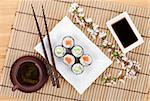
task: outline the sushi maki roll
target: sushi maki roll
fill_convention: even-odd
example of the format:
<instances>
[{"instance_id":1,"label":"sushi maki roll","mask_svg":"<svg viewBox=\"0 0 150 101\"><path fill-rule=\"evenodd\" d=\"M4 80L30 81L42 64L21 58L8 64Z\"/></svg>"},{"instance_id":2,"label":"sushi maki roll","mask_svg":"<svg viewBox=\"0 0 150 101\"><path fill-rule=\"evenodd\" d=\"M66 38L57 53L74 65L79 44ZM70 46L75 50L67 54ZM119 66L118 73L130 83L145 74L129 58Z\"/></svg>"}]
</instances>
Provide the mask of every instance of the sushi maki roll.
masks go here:
<instances>
[{"instance_id":1,"label":"sushi maki roll","mask_svg":"<svg viewBox=\"0 0 150 101\"><path fill-rule=\"evenodd\" d=\"M65 48L72 48L74 45L74 39L70 36L65 37L63 39L63 43L62 43Z\"/></svg>"},{"instance_id":2,"label":"sushi maki roll","mask_svg":"<svg viewBox=\"0 0 150 101\"><path fill-rule=\"evenodd\" d=\"M66 54L63 59L63 62L66 64L71 66L72 65L75 63L75 59L74 56L70 55L71 54Z\"/></svg>"},{"instance_id":3,"label":"sushi maki roll","mask_svg":"<svg viewBox=\"0 0 150 101\"><path fill-rule=\"evenodd\" d=\"M82 55L80 58L80 62L83 66L87 66L91 64L92 63L92 59L90 55Z\"/></svg>"},{"instance_id":4,"label":"sushi maki roll","mask_svg":"<svg viewBox=\"0 0 150 101\"><path fill-rule=\"evenodd\" d=\"M83 48L81 46L77 45L73 47L72 50L71 50L73 55L78 58L79 57L83 55Z\"/></svg>"},{"instance_id":5,"label":"sushi maki roll","mask_svg":"<svg viewBox=\"0 0 150 101\"><path fill-rule=\"evenodd\" d=\"M64 47L60 46L56 46L54 52L56 56L60 58L64 56L66 53L66 49Z\"/></svg>"},{"instance_id":6,"label":"sushi maki roll","mask_svg":"<svg viewBox=\"0 0 150 101\"><path fill-rule=\"evenodd\" d=\"M79 63L77 63L73 65L72 68L71 68L73 73L79 75L77 74L81 74L84 70L84 67Z\"/></svg>"}]
</instances>

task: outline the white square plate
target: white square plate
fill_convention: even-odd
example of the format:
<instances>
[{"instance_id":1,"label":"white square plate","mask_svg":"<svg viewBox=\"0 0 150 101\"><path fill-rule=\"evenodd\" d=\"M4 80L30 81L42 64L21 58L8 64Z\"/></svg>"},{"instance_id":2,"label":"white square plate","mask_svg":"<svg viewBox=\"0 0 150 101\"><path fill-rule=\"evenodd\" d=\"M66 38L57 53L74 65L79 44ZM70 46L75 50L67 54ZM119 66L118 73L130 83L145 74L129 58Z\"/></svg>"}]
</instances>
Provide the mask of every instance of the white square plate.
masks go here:
<instances>
[{"instance_id":1,"label":"white square plate","mask_svg":"<svg viewBox=\"0 0 150 101\"><path fill-rule=\"evenodd\" d=\"M52 30L49 34L51 39L51 43L53 48L53 52L54 52L54 48L55 46L63 44L61 43L64 36L71 36L74 38L75 42L75 44L81 45L86 53L90 54L93 60L92 64L90 66L86 67L83 73L79 75L75 75L71 70L71 68L64 64L62 60L62 59L55 57L55 54L54 56L56 64L56 68L58 71L64 78L67 81L81 94L100 76L105 70L108 66L112 64L112 61L97 47L94 43L90 41L80 29L75 26L69 18L65 16ZM40 42L35 48L35 50L43 56L44 56L43 50ZM47 36L43 39L45 44L48 57L50 57L50 53L48 43ZM49 59L50 61L52 60L50 59Z\"/></svg>"},{"instance_id":2,"label":"white square plate","mask_svg":"<svg viewBox=\"0 0 150 101\"><path fill-rule=\"evenodd\" d=\"M114 37L123 53L127 53L128 52L140 45L144 42L143 39L139 33L133 22L127 12L124 12L119 15L106 22L106 24ZM134 33L135 37L136 35L137 41L133 42L133 43L126 47L124 47L120 40L119 39L119 38L116 33L112 26L114 24L122 20L123 19L125 18L127 22L131 28ZM118 33L121 34L123 33ZM126 41L128 41L127 39ZM125 38L124 39L125 41Z\"/></svg>"}]
</instances>

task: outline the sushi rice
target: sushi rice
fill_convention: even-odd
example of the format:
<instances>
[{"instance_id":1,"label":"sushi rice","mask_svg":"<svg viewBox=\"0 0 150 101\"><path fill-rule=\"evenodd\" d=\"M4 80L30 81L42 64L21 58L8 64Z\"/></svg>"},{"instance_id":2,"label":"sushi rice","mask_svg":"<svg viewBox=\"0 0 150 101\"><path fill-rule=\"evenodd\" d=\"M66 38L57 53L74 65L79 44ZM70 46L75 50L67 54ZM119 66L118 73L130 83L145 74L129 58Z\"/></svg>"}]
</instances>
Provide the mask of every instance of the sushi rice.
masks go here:
<instances>
[{"instance_id":1,"label":"sushi rice","mask_svg":"<svg viewBox=\"0 0 150 101\"><path fill-rule=\"evenodd\" d=\"M73 73L78 75L82 73L84 71L84 67L79 63L77 63L73 65L72 68L71 68Z\"/></svg>"},{"instance_id":2,"label":"sushi rice","mask_svg":"<svg viewBox=\"0 0 150 101\"><path fill-rule=\"evenodd\" d=\"M66 48L72 48L74 45L74 40L71 36L67 36L63 38L63 46Z\"/></svg>"},{"instance_id":3,"label":"sushi rice","mask_svg":"<svg viewBox=\"0 0 150 101\"><path fill-rule=\"evenodd\" d=\"M63 62L66 64L71 66L72 65L75 63L75 59L74 56L70 55L71 54L66 54L63 59Z\"/></svg>"},{"instance_id":4,"label":"sushi rice","mask_svg":"<svg viewBox=\"0 0 150 101\"><path fill-rule=\"evenodd\" d=\"M72 72L77 75L82 74L84 70L84 67L88 66L92 63L92 59L90 55L86 54L84 54L84 52L83 48L79 45L75 45L74 39L70 36L67 36L63 38L62 45L60 45L56 46L54 52L56 56L56 57L61 58L63 58L63 62L67 65L71 67Z\"/></svg>"},{"instance_id":5,"label":"sushi rice","mask_svg":"<svg viewBox=\"0 0 150 101\"><path fill-rule=\"evenodd\" d=\"M54 52L56 56L60 58L63 57L66 53L66 49L63 47L59 45L60 46L56 46L55 49L55 51Z\"/></svg>"},{"instance_id":6,"label":"sushi rice","mask_svg":"<svg viewBox=\"0 0 150 101\"><path fill-rule=\"evenodd\" d=\"M92 63L92 59L90 55L87 55L85 54L80 57L80 62L83 66L87 66L91 64Z\"/></svg>"},{"instance_id":7,"label":"sushi rice","mask_svg":"<svg viewBox=\"0 0 150 101\"><path fill-rule=\"evenodd\" d=\"M72 51L72 53L75 57L79 57L82 56L83 52L83 48L81 46L77 45L73 47L71 51Z\"/></svg>"}]
</instances>

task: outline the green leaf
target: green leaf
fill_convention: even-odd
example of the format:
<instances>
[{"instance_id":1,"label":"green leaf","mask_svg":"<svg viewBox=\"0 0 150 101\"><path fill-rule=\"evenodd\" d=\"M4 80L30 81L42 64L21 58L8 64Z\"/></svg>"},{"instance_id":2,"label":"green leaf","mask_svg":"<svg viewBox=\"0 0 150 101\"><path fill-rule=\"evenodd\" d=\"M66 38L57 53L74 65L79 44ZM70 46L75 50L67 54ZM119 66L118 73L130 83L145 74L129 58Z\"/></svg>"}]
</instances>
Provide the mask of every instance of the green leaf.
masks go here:
<instances>
[{"instance_id":1,"label":"green leaf","mask_svg":"<svg viewBox=\"0 0 150 101\"><path fill-rule=\"evenodd\" d=\"M115 51L112 53L114 58L115 56L116 58L119 56L118 52Z\"/></svg>"}]
</instances>

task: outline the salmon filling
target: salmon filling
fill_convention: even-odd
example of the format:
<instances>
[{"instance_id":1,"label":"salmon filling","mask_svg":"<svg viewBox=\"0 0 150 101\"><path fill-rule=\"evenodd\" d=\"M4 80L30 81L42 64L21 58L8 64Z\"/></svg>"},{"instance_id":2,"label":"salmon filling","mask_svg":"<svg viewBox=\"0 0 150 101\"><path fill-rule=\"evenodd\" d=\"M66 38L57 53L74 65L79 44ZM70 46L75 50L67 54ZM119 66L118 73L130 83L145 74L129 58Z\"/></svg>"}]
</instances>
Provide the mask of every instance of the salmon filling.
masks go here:
<instances>
[{"instance_id":1,"label":"salmon filling","mask_svg":"<svg viewBox=\"0 0 150 101\"><path fill-rule=\"evenodd\" d=\"M66 40L65 44L70 46L71 44L72 46L72 41L70 40Z\"/></svg>"},{"instance_id":2,"label":"salmon filling","mask_svg":"<svg viewBox=\"0 0 150 101\"><path fill-rule=\"evenodd\" d=\"M65 58L65 59L68 64L70 64L72 61L72 59L68 57Z\"/></svg>"},{"instance_id":3,"label":"salmon filling","mask_svg":"<svg viewBox=\"0 0 150 101\"><path fill-rule=\"evenodd\" d=\"M65 64L69 65L73 65L75 63L75 59L72 55L68 54L64 56L63 60Z\"/></svg>"},{"instance_id":4,"label":"salmon filling","mask_svg":"<svg viewBox=\"0 0 150 101\"><path fill-rule=\"evenodd\" d=\"M89 61L89 57L87 56L83 56L83 60L87 62Z\"/></svg>"}]
</instances>

